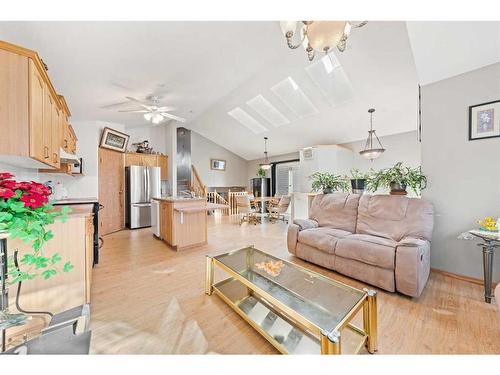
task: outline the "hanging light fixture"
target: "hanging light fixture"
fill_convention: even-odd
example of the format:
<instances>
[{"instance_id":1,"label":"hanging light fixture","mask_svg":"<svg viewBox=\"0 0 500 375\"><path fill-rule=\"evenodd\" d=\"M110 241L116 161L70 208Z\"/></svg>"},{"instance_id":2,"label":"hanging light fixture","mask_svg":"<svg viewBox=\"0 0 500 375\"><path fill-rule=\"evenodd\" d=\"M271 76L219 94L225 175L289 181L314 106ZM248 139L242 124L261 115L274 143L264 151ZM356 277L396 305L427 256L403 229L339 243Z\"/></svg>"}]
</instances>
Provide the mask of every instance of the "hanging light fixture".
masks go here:
<instances>
[{"instance_id":1,"label":"hanging light fixture","mask_svg":"<svg viewBox=\"0 0 500 375\"><path fill-rule=\"evenodd\" d=\"M370 160L373 160L379 157L385 150L382 145L378 137L373 129L373 114L376 110L372 108L367 111L370 113L370 129L368 132L369 134L365 146L364 150L359 152L362 156ZM374 144L374 137L378 145Z\"/></svg>"},{"instance_id":2,"label":"hanging light fixture","mask_svg":"<svg viewBox=\"0 0 500 375\"><path fill-rule=\"evenodd\" d=\"M287 44L290 49L295 49L302 45L306 51L309 61L313 60L316 52L327 54L336 47L340 52L344 52L346 47L346 43L352 28L359 28L367 24L367 21L356 24L346 21L302 21L300 24L299 21L280 21L281 30L286 39ZM299 29L298 35L301 37L297 44L294 44L293 39L294 35L297 34L297 29Z\"/></svg>"},{"instance_id":3,"label":"hanging light fixture","mask_svg":"<svg viewBox=\"0 0 500 375\"><path fill-rule=\"evenodd\" d=\"M260 164L260 166L262 169L267 170L271 168L271 163L269 162L267 148L267 143L268 137L264 137L265 145L265 152L264 150L265 158L264 163Z\"/></svg>"}]
</instances>

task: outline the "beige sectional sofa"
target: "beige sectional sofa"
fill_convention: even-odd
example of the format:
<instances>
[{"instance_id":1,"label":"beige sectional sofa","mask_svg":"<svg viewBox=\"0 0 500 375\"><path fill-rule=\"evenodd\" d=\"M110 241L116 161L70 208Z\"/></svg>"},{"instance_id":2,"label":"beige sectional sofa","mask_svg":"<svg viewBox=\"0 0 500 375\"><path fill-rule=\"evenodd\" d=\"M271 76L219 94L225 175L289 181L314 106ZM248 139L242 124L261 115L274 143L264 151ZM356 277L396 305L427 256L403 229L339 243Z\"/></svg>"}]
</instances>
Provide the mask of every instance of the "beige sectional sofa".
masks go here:
<instances>
[{"instance_id":1,"label":"beige sectional sofa","mask_svg":"<svg viewBox=\"0 0 500 375\"><path fill-rule=\"evenodd\" d=\"M315 195L309 210L309 220L296 220L289 225L287 239L289 252L300 258L392 292L397 291L413 297L418 297L425 286L430 272L430 243L433 227L433 206L423 199L400 196L339 193Z\"/></svg>"}]
</instances>

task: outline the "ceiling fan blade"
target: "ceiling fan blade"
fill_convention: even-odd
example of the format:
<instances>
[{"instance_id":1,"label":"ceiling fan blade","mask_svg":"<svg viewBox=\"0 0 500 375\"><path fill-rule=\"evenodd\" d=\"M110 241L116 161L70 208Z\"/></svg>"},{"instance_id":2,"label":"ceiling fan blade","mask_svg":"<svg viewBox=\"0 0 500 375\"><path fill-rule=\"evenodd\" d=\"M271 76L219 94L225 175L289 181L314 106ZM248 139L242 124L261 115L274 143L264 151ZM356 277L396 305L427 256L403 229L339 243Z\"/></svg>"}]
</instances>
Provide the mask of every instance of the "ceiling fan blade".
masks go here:
<instances>
[{"instance_id":1,"label":"ceiling fan blade","mask_svg":"<svg viewBox=\"0 0 500 375\"><path fill-rule=\"evenodd\" d=\"M186 119L185 119L181 117L176 116L169 113L162 112L161 115L167 118L173 119L180 122L186 122Z\"/></svg>"},{"instance_id":2,"label":"ceiling fan blade","mask_svg":"<svg viewBox=\"0 0 500 375\"><path fill-rule=\"evenodd\" d=\"M142 107L148 110L149 111L153 110L152 109L151 107L144 104L144 103L137 99L136 98L130 97L127 96L126 98L131 101L135 102L141 106Z\"/></svg>"},{"instance_id":3,"label":"ceiling fan blade","mask_svg":"<svg viewBox=\"0 0 500 375\"><path fill-rule=\"evenodd\" d=\"M140 109L142 110L120 110L117 112L137 113L148 113L151 111L144 109Z\"/></svg>"},{"instance_id":4,"label":"ceiling fan blade","mask_svg":"<svg viewBox=\"0 0 500 375\"><path fill-rule=\"evenodd\" d=\"M157 111L162 112L166 112L176 110L176 108L174 107L164 106L162 106L157 108Z\"/></svg>"},{"instance_id":5,"label":"ceiling fan blade","mask_svg":"<svg viewBox=\"0 0 500 375\"><path fill-rule=\"evenodd\" d=\"M125 106L126 105L130 105L130 101L125 101L127 102L120 102L107 105L102 106L99 108L104 109L109 109L117 107Z\"/></svg>"}]
</instances>

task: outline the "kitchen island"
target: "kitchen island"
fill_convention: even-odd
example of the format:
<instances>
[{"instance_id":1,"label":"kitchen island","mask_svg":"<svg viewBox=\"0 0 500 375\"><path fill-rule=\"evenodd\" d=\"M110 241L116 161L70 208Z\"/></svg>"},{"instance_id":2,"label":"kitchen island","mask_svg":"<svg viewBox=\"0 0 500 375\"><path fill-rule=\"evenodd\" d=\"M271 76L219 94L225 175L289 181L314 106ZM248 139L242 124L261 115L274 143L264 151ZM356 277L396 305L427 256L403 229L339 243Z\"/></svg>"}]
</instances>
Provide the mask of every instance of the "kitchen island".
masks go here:
<instances>
[{"instance_id":1,"label":"kitchen island","mask_svg":"<svg viewBox=\"0 0 500 375\"><path fill-rule=\"evenodd\" d=\"M177 251L207 244L207 211L228 208L228 206L217 204L207 202L206 198L163 197L161 198L152 198L160 202L159 213L160 239L165 242Z\"/></svg>"}]
</instances>

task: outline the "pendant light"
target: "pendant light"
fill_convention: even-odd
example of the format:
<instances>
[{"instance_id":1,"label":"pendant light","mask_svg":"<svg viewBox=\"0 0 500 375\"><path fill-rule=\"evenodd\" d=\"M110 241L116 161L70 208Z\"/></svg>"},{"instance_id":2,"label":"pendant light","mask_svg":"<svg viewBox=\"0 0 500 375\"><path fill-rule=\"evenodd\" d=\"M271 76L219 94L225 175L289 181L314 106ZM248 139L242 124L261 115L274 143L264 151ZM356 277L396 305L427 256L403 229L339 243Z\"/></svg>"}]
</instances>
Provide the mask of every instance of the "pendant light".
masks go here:
<instances>
[{"instance_id":1,"label":"pendant light","mask_svg":"<svg viewBox=\"0 0 500 375\"><path fill-rule=\"evenodd\" d=\"M378 137L373 129L373 113L376 110L372 108L367 111L370 113L370 129L368 132L369 134L365 146L364 150L359 152L362 156L370 160L373 160L379 157L385 150L382 145ZM374 144L374 137L378 145Z\"/></svg>"},{"instance_id":2,"label":"pendant light","mask_svg":"<svg viewBox=\"0 0 500 375\"><path fill-rule=\"evenodd\" d=\"M271 163L269 162L267 148L267 143L268 137L264 137L265 145L265 152L264 150L265 158L264 163L260 164L260 167L265 170L269 170L271 167Z\"/></svg>"}]
</instances>

